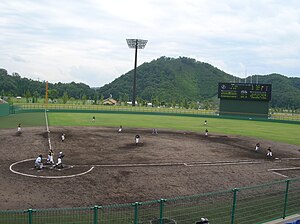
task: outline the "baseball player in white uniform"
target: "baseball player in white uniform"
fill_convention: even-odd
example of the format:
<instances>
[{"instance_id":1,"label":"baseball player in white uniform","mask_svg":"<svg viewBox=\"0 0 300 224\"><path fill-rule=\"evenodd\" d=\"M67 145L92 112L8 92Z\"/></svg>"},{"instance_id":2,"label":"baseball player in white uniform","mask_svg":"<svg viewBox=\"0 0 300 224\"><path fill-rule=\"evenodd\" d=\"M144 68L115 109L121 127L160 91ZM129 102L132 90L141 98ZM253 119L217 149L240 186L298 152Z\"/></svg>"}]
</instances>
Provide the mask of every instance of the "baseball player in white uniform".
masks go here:
<instances>
[{"instance_id":1,"label":"baseball player in white uniform","mask_svg":"<svg viewBox=\"0 0 300 224\"><path fill-rule=\"evenodd\" d=\"M43 167L42 159L42 155L40 155L36 158L35 163L35 168L38 169L42 169Z\"/></svg>"}]
</instances>

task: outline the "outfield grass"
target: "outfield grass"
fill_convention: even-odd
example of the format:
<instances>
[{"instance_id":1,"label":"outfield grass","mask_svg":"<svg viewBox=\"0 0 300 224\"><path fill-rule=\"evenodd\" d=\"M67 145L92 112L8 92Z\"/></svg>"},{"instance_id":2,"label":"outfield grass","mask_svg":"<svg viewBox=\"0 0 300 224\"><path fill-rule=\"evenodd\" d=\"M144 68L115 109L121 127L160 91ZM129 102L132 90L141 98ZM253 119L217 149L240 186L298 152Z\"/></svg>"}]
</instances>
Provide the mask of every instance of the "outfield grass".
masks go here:
<instances>
[{"instance_id":1,"label":"outfield grass","mask_svg":"<svg viewBox=\"0 0 300 224\"><path fill-rule=\"evenodd\" d=\"M0 117L0 128L15 128L17 129L18 124L21 123L21 126L24 127L43 126L45 127L45 115L44 113L40 113L36 112L34 113L29 113L15 114L7 116Z\"/></svg>"},{"instance_id":2,"label":"outfield grass","mask_svg":"<svg viewBox=\"0 0 300 224\"><path fill-rule=\"evenodd\" d=\"M300 124L293 124L270 122L247 120L225 119L178 116L166 116L129 114L87 113L48 113L50 126L99 126L118 127L122 124L123 128L130 127L136 127L166 129L171 129L192 131L204 133L205 129L208 129L209 133L226 134L234 135L249 136L297 145L300 145L300 139L298 135L300 132ZM21 123L23 127L30 126L45 126L45 118L43 113L22 113L3 117L0 117L0 128L16 128L18 123ZM208 120L208 125L204 127L204 120ZM91 121L94 115L96 118L95 122Z\"/></svg>"},{"instance_id":3,"label":"outfield grass","mask_svg":"<svg viewBox=\"0 0 300 224\"><path fill-rule=\"evenodd\" d=\"M177 116L167 116L127 114L96 114L95 122L91 121L94 114L84 113L48 113L50 125L55 126L110 126L118 128L121 124L123 128L130 127L136 127L166 129L186 130L200 132L204 133L206 127L210 133L227 134L246 136L250 136L259 138L288 143L300 146L300 139L298 135L300 132L300 124L288 124L282 123L245 120L226 119L193 117ZM208 125L204 127L204 120L208 120Z\"/></svg>"}]
</instances>

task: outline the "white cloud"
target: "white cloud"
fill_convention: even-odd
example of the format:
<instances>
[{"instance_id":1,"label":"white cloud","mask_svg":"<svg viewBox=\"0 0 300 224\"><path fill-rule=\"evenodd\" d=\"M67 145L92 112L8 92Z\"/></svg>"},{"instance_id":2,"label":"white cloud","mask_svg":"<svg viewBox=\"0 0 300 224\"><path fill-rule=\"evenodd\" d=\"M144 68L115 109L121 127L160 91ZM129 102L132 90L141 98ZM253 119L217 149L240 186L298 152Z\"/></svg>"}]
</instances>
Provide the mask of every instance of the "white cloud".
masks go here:
<instances>
[{"instance_id":1,"label":"white cloud","mask_svg":"<svg viewBox=\"0 0 300 224\"><path fill-rule=\"evenodd\" d=\"M276 72L291 76L300 76L300 2L295 0L280 1L276 0L253 1L227 0L202 0L198 1L192 0L130 0L126 1L116 0L106 1L90 0L78 1L64 0L60 1L42 0L5 0L0 2L0 37L0 66L11 72L18 72L24 76L57 82L83 82L93 86L101 86L112 81L133 68L134 51L126 46L126 38L140 38L149 40L145 49L138 52L138 64L151 61L161 56L173 57L184 56L191 57L211 64L226 72L234 75L243 76L246 70L248 74L265 74Z\"/></svg>"}]
</instances>

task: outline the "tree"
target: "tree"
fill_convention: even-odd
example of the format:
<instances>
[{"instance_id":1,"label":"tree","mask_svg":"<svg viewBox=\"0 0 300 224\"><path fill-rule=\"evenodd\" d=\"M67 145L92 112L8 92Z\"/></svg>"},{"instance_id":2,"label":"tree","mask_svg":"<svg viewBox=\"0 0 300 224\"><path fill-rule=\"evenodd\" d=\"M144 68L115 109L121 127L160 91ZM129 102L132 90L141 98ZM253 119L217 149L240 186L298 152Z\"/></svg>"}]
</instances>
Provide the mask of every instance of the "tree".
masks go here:
<instances>
[{"instance_id":1,"label":"tree","mask_svg":"<svg viewBox=\"0 0 300 224\"><path fill-rule=\"evenodd\" d=\"M33 103L37 103L38 101L39 93L36 91L34 91L33 96Z\"/></svg>"},{"instance_id":2,"label":"tree","mask_svg":"<svg viewBox=\"0 0 300 224\"><path fill-rule=\"evenodd\" d=\"M29 103L29 99L31 96L31 94L29 90L26 90L25 94L26 102Z\"/></svg>"},{"instance_id":3,"label":"tree","mask_svg":"<svg viewBox=\"0 0 300 224\"><path fill-rule=\"evenodd\" d=\"M49 89L48 91L48 95L49 97L52 101L58 97L58 93L59 93L57 89Z\"/></svg>"},{"instance_id":4,"label":"tree","mask_svg":"<svg viewBox=\"0 0 300 224\"><path fill-rule=\"evenodd\" d=\"M82 102L84 106L86 104L87 96L84 94L82 97L82 101L84 102Z\"/></svg>"},{"instance_id":5,"label":"tree","mask_svg":"<svg viewBox=\"0 0 300 224\"><path fill-rule=\"evenodd\" d=\"M97 104L98 99L98 95L96 91L94 94L94 103L92 104Z\"/></svg>"},{"instance_id":6,"label":"tree","mask_svg":"<svg viewBox=\"0 0 300 224\"><path fill-rule=\"evenodd\" d=\"M62 99L63 100L63 104L66 104L68 101L69 97L67 93L68 92L64 92Z\"/></svg>"}]
</instances>

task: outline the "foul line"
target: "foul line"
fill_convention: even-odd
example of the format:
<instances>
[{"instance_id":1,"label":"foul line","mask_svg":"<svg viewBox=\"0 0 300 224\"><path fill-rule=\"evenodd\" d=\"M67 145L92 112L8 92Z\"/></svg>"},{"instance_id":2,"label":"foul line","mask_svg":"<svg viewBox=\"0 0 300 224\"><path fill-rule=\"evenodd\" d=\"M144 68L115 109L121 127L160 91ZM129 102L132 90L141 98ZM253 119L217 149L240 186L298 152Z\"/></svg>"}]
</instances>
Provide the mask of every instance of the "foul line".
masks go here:
<instances>
[{"instance_id":1,"label":"foul line","mask_svg":"<svg viewBox=\"0 0 300 224\"><path fill-rule=\"evenodd\" d=\"M205 162L199 162L201 161L193 162L187 162L189 163L184 162L164 163L146 163L126 164L94 164L91 166L98 167L136 167L155 166L189 166L187 167L196 166L216 166L231 165L235 165L254 164L258 164L263 162L247 160L242 160L240 161L225 161ZM78 164L76 165L73 166L90 166L92 165L84 164Z\"/></svg>"},{"instance_id":2,"label":"foul line","mask_svg":"<svg viewBox=\"0 0 300 224\"><path fill-rule=\"evenodd\" d=\"M284 171L295 170L299 170L300 168L300 167L292 167L288 168L284 168L272 169L268 169L268 171L271 171L273 173L281 176L287 178L288 176L277 172L280 171Z\"/></svg>"},{"instance_id":3,"label":"foul line","mask_svg":"<svg viewBox=\"0 0 300 224\"><path fill-rule=\"evenodd\" d=\"M274 172L278 171L282 171L293 170L299 170L300 168L300 167L292 167L290 168L286 168L272 169L268 169L268 171L276 171Z\"/></svg>"},{"instance_id":4,"label":"foul line","mask_svg":"<svg viewBox=\"0 0 300 224\"><path fill-rule=\"evenodd\" d=\"M45 115L46 127L48 140L49 148L50 151L52 149L50 137L50 132L48 122L48 117L46 111L47 111L45 108Z\"/></svg>"},{"instance_id":5,"label":"foul line","mask_svg":"<svg viewBox=\"0 0 300 224\"><path fill-rule=\"evenodd\" d=\"M20 163L28 161L31 161L35 159L27 159L25 160L19 161L14 163L10 165L10 171L16 174L18 174L24 176L38 178L55 179L68 178L80 176L88 173L94 169L94 166L93 166L88 170L82 173L70 175L58 176L41 176L28 174L19 172L12 169L13 166Z\"/></svg>"},{"instance_id":6,"label":"foul line","mask_svg":"<svg viewBox=\"0 0 300 224\"><path fill-rule=\"evenodd\" d=\"M276 174L283 177L287 178L288 176L281 174L277 172L273 171L272 173Z\"/></svg>"}]
</instances>

